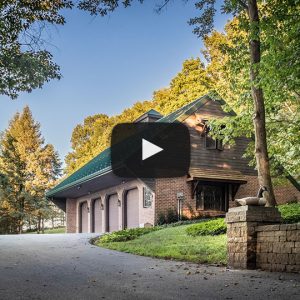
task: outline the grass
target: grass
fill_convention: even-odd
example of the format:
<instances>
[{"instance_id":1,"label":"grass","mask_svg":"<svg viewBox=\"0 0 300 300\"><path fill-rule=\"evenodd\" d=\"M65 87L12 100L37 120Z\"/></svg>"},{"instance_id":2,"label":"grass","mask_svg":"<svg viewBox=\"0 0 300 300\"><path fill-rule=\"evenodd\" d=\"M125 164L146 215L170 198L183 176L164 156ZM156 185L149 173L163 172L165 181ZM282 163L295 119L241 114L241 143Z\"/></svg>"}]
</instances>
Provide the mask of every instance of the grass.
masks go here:
<instances>
[{"instance_id":1,"label":"grass","mask_svg":"<svg viewBox=\"0 0 300 300\"><path fill-rule=\"evenodd\" d=\"M66 232L66 228L64 227L58 227L60 228L49 229L45 229L44 232L46 234L62 234ZM30 231L24 233L27 234L37 234L37 232L35 231L28 232Z\"/></svg>"},{"instance_id":2,"label":"grass","mask_svg":"<svg viewBox=\"0 0 300 300\"><path fill-rule=\"evenodd\" d=\"M211 264L220 264L225 265L227 260L226 241L226 235L212 236L200 236L194 237L186 235L186 228L192 225L182 225L184 226L171 227L152 232L141 236L136 239L124 242L111 242L103 243L100 239L96 241L96 245L110 249L139 255L160 258Z\"/></svg>"}]
</instances>

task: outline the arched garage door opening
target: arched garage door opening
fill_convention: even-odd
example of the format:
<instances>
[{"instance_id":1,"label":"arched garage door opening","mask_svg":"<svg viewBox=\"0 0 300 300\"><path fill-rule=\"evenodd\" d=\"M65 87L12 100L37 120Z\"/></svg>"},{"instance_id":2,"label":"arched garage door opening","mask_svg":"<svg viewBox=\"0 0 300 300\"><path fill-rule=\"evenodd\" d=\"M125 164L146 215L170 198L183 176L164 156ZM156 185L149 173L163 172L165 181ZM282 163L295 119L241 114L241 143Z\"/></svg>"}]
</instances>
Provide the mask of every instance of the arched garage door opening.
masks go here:
<instances>
[{"instance_id":1,"label":"arched garage door opening","mask_svg":"<svg viewBox=\"0 0 300 300\"><path fill-rule=\"evenodd\" d=\"M102 214L101 203L101 199L99 198L92 201L92 232L98 233L102 233L103 232L102 225Z\"/></svg>"},{"instance_id":2,"label":"arched garage door opening","mask_svg":"<svg viewBox=\"0 0 300 300\"><path fill-rule=\"evenodd\" d=\"M106 208L107 206L107 214L106 212L107 218L107 231L110 232L111 232L119 230L119 215L118 210L119 212L118 201L118 195L116 194L112 194L114 195L110 195L107 199Z\"/></svg>"},{"instance_id":3,"label":"arched garage door opening","mask_svg":"<svg viewBox=\"0 0 300 300\"><path fill-rule=\"evenodd\" d=\"M138 190L136 187L135 189L129 190L126 192L124 200L124 222L125 228L138 228L139 226L139 195Z\"/></svg>"},{"instance_id":4,"label":"arched garage door opening","mask_svg":"<svg viewBox=\"0 0 300 300\"><path fill-rule=\"evenodd\" d=\"M82 233L87 233L88 231L88 204L87 202L83 202L82 204L81 202L79 209L80 217L79 232Z\"/></svg>"}]
</instances>

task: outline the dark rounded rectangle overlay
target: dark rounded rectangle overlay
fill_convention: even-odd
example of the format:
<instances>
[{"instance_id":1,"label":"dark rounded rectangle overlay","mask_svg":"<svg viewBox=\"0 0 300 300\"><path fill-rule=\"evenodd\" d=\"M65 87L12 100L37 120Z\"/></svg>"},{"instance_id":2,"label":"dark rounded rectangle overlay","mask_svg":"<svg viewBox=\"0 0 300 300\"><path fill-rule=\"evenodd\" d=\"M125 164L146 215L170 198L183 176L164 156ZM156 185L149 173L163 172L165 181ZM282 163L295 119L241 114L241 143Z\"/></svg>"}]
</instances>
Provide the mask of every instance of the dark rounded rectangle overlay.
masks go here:
<instances>
[{"instance_id":1,"label":"dark rounded rectangle overlay","mask_svg":"<svg viewBox=\"0 0 300 300\"><path fill-rule=\"evenodd\" d=\"M117 125L113 128L111 140L111 155L112 167L114 174L120 177L131 178L159 178L180 177L188 174L190 163L190 136L188 128L183 123L123 123ZM162 148L162 151L142 161L142 140L144 139Z\"/></svg>"}]
</instances>

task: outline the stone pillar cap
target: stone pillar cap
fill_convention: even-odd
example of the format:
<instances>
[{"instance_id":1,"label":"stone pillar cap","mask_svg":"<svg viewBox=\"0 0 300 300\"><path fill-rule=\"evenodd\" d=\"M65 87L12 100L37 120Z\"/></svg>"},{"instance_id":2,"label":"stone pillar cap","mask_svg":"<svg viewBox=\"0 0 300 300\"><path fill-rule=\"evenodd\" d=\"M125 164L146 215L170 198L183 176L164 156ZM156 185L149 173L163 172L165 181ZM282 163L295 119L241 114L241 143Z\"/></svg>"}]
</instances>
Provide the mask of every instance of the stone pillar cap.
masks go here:
<instances>
[{"instance_id":1,"label":"stone pillar cap","mask_svg":"<svg viewBox=\"0 0 300 300\"><path fill-rule=\"evenodd\" d=\"M227 223L242 222L253 222L274 223L278 223L282 221L280 213L276 207L251 206L247 205L246 206L242 206L230 208L227 214L226 215L226 219Z\"/></svg>"}]
</instances>

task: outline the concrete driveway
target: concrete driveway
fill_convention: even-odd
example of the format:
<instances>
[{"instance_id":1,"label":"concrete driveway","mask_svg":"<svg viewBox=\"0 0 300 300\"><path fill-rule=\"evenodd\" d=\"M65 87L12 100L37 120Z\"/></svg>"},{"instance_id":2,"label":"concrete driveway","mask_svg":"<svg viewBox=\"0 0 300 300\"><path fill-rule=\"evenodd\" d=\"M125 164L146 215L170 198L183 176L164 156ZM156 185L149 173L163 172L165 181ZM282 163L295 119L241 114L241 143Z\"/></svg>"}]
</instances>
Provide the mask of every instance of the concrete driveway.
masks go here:
<instances>
[{"instance_id":1,"label":"concrete driveway","mask_svg":"<svg viewBox=\"0 0 300 300\"><path fill-rule=\"evenodd\" d=\"M159 260L106 250L89 244L90 235L69 234L61 235L42 235L0 236L0 299L133 299L270 299L300 299L300 276L295 274L285 274L254 271L235 271L220 267L207 266L170 261Z\"/></svg>"}]
</instances>

